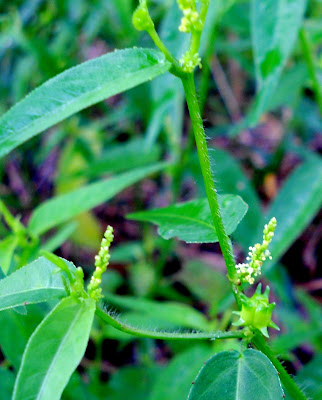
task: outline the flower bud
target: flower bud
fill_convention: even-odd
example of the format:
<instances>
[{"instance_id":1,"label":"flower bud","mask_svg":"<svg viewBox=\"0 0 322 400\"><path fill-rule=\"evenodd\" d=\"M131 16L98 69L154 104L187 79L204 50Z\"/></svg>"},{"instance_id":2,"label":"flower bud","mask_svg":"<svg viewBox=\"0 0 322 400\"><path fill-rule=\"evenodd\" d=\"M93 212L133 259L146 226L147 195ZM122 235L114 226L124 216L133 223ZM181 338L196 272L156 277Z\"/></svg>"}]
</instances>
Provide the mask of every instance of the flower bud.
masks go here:
<instances>
[{"instance_id":1,"label":"flower bud","mask_svg":"<svg viewBox=\"0 0 322 400\"><path fill-rule=\"evenodd\" d=\"M149 30L154 28L154 24L150 16L148 9L146 0L141 0L139 5L135 11L134 12L132 18L132 22L135 28L140 31L149 31Z\"/></svg>"},{"instance_id":2,"label":"flower bud","mask_svg":"<svg viewBox=\"0 0 322 400\"><path fill-rule=\"evenodd\" d=\"M235 326L241 326L250 327L251 329L255 329L260 330L262 334L266 337L268 337L267 327L270 327L279 330L279 328L271 319L272 313L276 303L269 303L269 287L267 286L264 294L261 294L261 284L259 284L253 296L249 298L243 294L241 294L241 298L242 306L241 311L237 312L233 312L241 317L238 321L232 324Z\"/></svg>"}]
</instances>

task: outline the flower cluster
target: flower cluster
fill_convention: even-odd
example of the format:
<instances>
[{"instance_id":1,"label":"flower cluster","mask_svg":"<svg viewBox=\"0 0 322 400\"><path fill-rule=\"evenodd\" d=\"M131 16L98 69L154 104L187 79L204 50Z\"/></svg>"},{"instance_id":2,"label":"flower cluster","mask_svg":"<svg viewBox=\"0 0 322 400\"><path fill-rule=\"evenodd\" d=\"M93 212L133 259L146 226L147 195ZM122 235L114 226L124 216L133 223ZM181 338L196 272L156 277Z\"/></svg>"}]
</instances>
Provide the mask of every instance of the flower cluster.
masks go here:
<instances>
[{"instance_id":1,"label":"flower cluster","mask_svg":"<svg viewBox=\"0 0 322 400\"><path fill-rule=\"evenodd\" d=\"M181 57L180 61L180 65L181 64L184 71L189 73L193 72L196 67L198 66L201 68L202 68L201 59L199 55L199 53L192 54L189 50Z\"/></svg>"},{"instance_id":2,"label":"flower cluster","mask_svg":"<svg viewBox=\"0 0 322 400\"><path fill-rule=\"evenodd\" d=\"M268 337L267 326L275 329L280 330L278 326L271 320L272 313L276 303L269 303L269 287L267 286L263 295L261 292L261 284L259 284L253 296L249 298L243 294L240 295L241 300L242 304L241 311L233 313L239 315L240 319L232 325L236 326L243 326L248 327L252 329L256 329L261 331L264 336Z\"/></svg>"},{"instance_id":3,"label":"flower cluster","mask_svg":"<svg viewBox=\"0 0 322 400\"><path fill-rule=\"evenodd\" d=\"M257 276L261 274L261 267L263 263L267 258L271 259L272 258L268 247L273 237L277 222L275 216L264 226L263 237L263 244L256 243L252 248L250 245L247 259L248 263L237 264L236 266L238 277L241 282L247 282L253 284Z\"/></svg>"},{"instance_id":4,"label":"flower cluster","mask_svg":"<svg viewBox=\"0 0 322 400\"><path fill-rule=\"evenodd\" d=\"M183 16L181 20L181 24L179 27L180 32L189 33L193 30L202 31L203 27L203 24L201 20L200 15L197 10L196 8L195 1L193 0L177 0L179 7L182 11L183 12Z\"/></svg>"},{"instance_id":5,"label":"flower cluster","mask_svg":"<svg viewBox=\"0 0 322 400\"><path fill-rule=\"evenodd\" d=\"M110 256L109 251L110 245L114 238L113 232L113 228L110 226L108 226L105 232L104 237L102 240L100 249L98 255L95 256L95 270L91 278L90 282L88 286L88 292L89 296L97 301L102 297L101 293L101 289L100 287L102 274L106 271L109 261Z\"/></svg>"}]
</instances>

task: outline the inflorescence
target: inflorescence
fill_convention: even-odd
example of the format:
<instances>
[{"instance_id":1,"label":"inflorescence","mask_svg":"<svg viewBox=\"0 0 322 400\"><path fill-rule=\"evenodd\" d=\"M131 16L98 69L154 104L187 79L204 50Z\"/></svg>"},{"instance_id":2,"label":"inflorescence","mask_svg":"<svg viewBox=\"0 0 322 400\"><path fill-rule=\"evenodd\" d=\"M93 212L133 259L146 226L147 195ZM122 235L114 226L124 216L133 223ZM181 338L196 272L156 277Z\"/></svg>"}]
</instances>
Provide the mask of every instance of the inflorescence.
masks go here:
<instances>
[{"instance_id":1,"label":"inflorescence","mask_svg":"<svg viewBox=\"0 0 322 400\"><path fill-rule=\"evenodd\" d=\"M89 296L97 301L102 297L101 293L102 289L100 287L102 275L106 270L109 263L110 256L109 249L112 242L114 238L113 232L113 228L110 226L108 226L105 232L104 237L102 240L100 249L98 255L95 256L95 270L92 276L89 284L87 288Z\"/></svg>"},{"instance_id":2,"label":"inflorescence","mask_svg":"<svg viewBox=\"0 0 322 400\"><path fill-rule=\"evenodd\" d=\"M263 243L261 244L258 243L253 246L254 247L250 246L248 256L246 259L249 263L245 263L237 264L236 267L238 277L241 282L247 282L253 284L257 276L261 275L261 268L263 263L267 258L272 259L270 251L268 249L269 244L272 240L277 223L276 218L274 217L264 226L263 237Z\"/></svg>"},{"instance_id":3,"label":"inflorescence","mask_svg":"<svg viewBox=\"0 0 322 400\"><path fill-rule=\"evenodd\" d=\"M180 32L189 33L202 32L204 24L200 15L196 7L196 4L194 0L177 0L178 5L181 10L183 14L179 28ZM201 63L201 59L199 53L195 51L190 48L179 60L182 67L185 72L193 72L197 66L202 67Z\"/></svg>"}]
</instances>

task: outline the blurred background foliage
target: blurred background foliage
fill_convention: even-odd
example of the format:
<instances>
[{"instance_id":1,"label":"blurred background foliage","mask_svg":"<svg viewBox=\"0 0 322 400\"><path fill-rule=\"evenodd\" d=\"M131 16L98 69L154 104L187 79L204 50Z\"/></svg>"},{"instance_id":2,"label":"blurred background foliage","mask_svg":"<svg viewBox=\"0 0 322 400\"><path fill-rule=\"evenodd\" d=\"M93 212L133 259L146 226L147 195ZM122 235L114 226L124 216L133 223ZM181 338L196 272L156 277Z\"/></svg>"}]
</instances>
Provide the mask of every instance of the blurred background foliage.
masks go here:
<instances>
[{"instance_id":1,"label":"blurred background foliage","mask_svg":"<svg viewBox=\"0 0 322 400\"><path fill-rule=\"evenodd\" d=\"M167 241L157 236L154 227L125 219L126 214L143 209L166 206L176 199L187 200L203 195L203 183L194 148L182 158L182 149L188 138L189 125L180 84L169 74L87 109L48 130L46 134L32 139L0 161L0 197L12 213L21 216L22 224L27 224L32 210L48 199L74 190L103 177L112 176L165 159L181 165L178 173L170 168L155 178L148 178L116 195L106 203L73 218L64 225L42 236L38 245L84 267L89 275L106 224L114 226L115 238L112 250L111 266L104 277L103 287L108 303L122 311L121 318L149 327L187 329L225 329L231 325L232 298L225 274L224 263L217 244L189 245L173 240ZM237 260L242 261L247 247L257 239L264 221L275 215L280 227L273 244L275 259L266 268L264 283L270 282L276 306L276 321L282 329L280 334L271 333L273 350L283 359L288 370L315 400L321 397L321 339L322 333L320 301L322 288L320 243L322 227L320 216L322 171L320 154L322 147L322 120L301 42L297 41L276 88L255 127L246 122L256 95L256 84L251 35L250 0L230 1L224 2L210 17L202 44L205 67L197 72L197 82L214 170L220 193L238 193L250 207L246 217L233 235ZM0 5L0 114L24 97L29 91L67 68L115 49L134 46L153 47L148 35L134 31L130 18L136 3L131 0L1 0ZM63 399L124 399L177 400L186 398L191 383L203 362L215 352L239 346L237 342L225 341L200 344L167 342L133 338L97 321L85 357L64 393ZM20 310L0 314L1 333L0 399L9 399L16 371L27 339L52 304L29 307L27 314ZM186 36L178 32L180 13L174 0L155 0L151 2L151 12L161 35L175 54L180 55L186 43ZM311 45L320 86L322 82L322 0L310 0L306 10L304 26ZM15 269L14 263L33 260L38 249L26 253L10 240L8 225L0 221L0 265L4 263L3 249L12 246L12 258L6 270ZM167 302L182 302L190 307L186 313Z\"/></svg>"}]
</instances>

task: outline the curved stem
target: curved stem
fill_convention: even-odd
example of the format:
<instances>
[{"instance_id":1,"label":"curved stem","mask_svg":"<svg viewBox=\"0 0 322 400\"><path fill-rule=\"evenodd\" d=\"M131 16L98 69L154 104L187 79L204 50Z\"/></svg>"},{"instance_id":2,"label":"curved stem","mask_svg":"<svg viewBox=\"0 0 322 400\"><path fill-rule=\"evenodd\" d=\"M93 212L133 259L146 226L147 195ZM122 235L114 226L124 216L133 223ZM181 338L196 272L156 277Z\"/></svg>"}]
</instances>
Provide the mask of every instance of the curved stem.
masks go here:
<instances>
[{"instance_id":1,"label":"curved stem","mask_svg":"<svg viewBox=\"0 0 322 400\"><path fill-rule=\"evenodd\" d=\"M159 36L155 28L148 29L148 33L152 39L155 44L164 55L165 57L172 65L170 72L174 74L175 76L180 77L184 74L179 62L171 53L162 41Z\"/></svg>"},{"instance_id":2,"label":"curved stem","mask_svg":"<svg viewBox=\"0 0 322 400\"><path fill-rule=\"evenodd\" d=\"M211 340L222 339L228 339L235 338L239 339L245 337L242 331L233 332L172 332L142 329L133 327L120 321L111 315L105 312L98 307L96 310L96 315L102 319L105 322L117 329L123 332L130 334L134 336L148 338L157 339L180 340L203 340L207 339Z\"/></svg>"},{"instance_id":3,"label":"curved stem","mask_svg":"<svg viewBox=\"0 0 322 400\"><path fill-rule=\"evenodd\" d=\"M218 201L218 198L211 169L211 168L205 134L196 92L193 74L186 74L182 79L184 89L190 115L193 130L196 142L199 160L204 181L207 196L211 213L221 249L224 257L228 273L228 276L233 286L233 291L238 305L240 306L239 291L234 282L236 278L236 270L231 241L225 230Z\"/></svg>"},{"instance_id":4,"label":"curved stem","mask_svg":"<svg viewBox=\"0 0 322 400\"><path fill-rule=\"evenodd\" d=\"M252 342L256 348L266 355L272 363L278 372L279 373L279 377L285 388L292 397L296 400L307 400L307 398L296 384L295 382L286 371L280 362L269 348L261 334L257 334L253 337Z\"/></svg>"}]
</instances>

